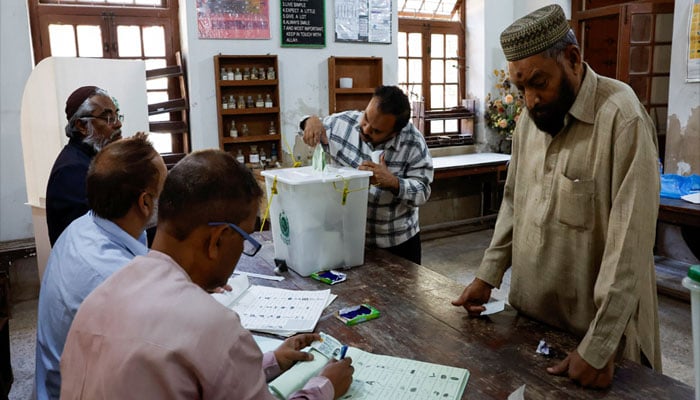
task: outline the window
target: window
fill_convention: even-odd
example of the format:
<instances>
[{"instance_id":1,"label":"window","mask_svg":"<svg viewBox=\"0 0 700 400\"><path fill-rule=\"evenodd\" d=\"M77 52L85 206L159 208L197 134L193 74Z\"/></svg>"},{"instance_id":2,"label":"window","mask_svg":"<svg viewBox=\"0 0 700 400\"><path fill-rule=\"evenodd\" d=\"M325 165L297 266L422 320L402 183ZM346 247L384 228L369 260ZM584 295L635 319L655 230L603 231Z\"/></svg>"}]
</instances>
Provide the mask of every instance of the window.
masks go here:
<instances>
[{"instance_id":1,"label":"window","mask_svg":"<svg viewBox=\"0 0 700 400\"><path fill-rule=\"evenodd\" d=\"M35 58L37 63L47 56L87 57L121 59L143 59L147 70L176 65L176 54L179 50L179 34L177 0L28 0ZM179 79L161 78L147 81L148 104L152 104L182 97ZM149 136L160 153L183 153L187 148L186 133L154 133ZM181 113L166 113L149 116L149 122L176 120L181 120Z\"/></svg>"},{"instance_id":2,"label":"window","mask_svg":"<svg viewBox=\"0 0 700 400\"><path fill-rule=\"evenodd\" d=\"M465 134L458 117L452 118L447 112L460 105L461 99L465 97L464 73L465 69L464 8L461 2L449 1L422 1L404 0L399 6L399 23L398 52L399 56L398 79L399 83L414 104L414 116L421 108L425 110L427 115L440 113L441 117L431 119L427 117L422 130L427 139L432 136L453 137L459 139L456 144L464 144ZM471 136L467 139L471 142Z\"/></svg>"}]
</instances>

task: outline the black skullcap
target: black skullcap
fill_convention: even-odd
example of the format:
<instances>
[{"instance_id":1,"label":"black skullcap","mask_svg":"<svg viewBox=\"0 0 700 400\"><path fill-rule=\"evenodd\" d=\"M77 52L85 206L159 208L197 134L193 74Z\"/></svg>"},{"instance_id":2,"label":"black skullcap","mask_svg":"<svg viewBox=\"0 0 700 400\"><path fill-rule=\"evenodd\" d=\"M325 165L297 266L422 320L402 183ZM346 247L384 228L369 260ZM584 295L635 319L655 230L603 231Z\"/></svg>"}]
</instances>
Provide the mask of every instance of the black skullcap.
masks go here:
<instances>
[{"instance_id":1,"label":"black skullcap","mask_svg":"<svg viewBox=\"0 0 700 400\"><path fill-rule=\"evenodd\" d=\"M68 98L66 102L65 113L66 111L66 118L69 120L77 111L81 104L87 99L91 97L96 94L99 88L95 86L84 86L75 90Z\"/></svg>"}]
</instances>

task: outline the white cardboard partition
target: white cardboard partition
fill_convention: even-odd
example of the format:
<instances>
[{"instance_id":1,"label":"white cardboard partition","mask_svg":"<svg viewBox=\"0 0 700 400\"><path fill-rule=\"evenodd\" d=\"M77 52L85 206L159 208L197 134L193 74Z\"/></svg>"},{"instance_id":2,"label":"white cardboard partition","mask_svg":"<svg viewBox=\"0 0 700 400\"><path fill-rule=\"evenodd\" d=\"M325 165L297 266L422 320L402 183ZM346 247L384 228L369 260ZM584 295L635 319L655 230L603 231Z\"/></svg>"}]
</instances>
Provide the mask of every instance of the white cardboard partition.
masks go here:
<instances>
[{"instance_id":1,"label":"white cardboard partition","mask_svg":"<svg viewBox=\"0 0 700 400\"><path fill-rule=\"evenodd\" d=\"M105 89L117 100L120 111L125 117L122 128L122 136L131 136L138 131L148 131L148 105L146 92L145 65L142 60L120 60L60 57L51 57L43 60L35 67L26 83L23 95L21 109L21 136L27 195L27 204L32 207L32 211L39 275L41 280L50 249L45 214L45 193L49 175L56 157L68 140L65 134L66 119L65 112L65 102L69 95L78 87L92 85Z\"/></svg>"}]
</instances>

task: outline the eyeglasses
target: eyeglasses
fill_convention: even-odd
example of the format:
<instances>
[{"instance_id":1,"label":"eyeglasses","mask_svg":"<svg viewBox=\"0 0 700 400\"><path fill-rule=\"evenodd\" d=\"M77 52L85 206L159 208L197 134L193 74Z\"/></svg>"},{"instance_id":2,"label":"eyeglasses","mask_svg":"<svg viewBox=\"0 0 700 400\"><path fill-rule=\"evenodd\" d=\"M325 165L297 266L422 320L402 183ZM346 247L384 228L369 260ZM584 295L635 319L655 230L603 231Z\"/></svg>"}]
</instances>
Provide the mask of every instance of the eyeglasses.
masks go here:
<instances>
[{"instance_id":1,"label":"eyeglasses","mask_svg":"<svg viewBox=\"0 0 700 400\"><path fill-rule=\"evenodd\" d=\"M116 121L123 122L124 118L124 114L108 114L110 115L90 116L80 117L83 119L100 119L104 121L109 125L114 125L118 122Z\"/></svg>"},{"instance_id":2,"label":"eyeglasses","mask_svg":"<svg viewBox=\"0 0 700 400\"><path fill-rule=\"evenodd\" d=\"M211 222L207 224L210 226L228 225L231 228L238 232L244 239L243 254L251 257L256 255L262 246L259 242L258 242L246 232L238 226L232 223L224 222Z\"/></svg>"}]
</instances>

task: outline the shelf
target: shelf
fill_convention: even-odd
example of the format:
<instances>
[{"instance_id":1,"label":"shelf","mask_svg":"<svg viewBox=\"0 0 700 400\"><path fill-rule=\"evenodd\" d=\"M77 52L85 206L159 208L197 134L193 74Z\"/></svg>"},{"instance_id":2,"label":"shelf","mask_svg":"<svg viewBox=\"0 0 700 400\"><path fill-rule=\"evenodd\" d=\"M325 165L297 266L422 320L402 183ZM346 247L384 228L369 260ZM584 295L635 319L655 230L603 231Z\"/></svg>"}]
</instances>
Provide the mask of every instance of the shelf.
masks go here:
<instances>
[{"instance_id":1,"label":"shelf","mask_svg":"<svg viewBox=\"0 0 700 400\"><path fill-rule=\"evenodd\" d=\"M281 140L281 135L279 134L271 135L266 135L243 136L235 137L223 137L222 139L223 143L243 143L266 142L275 142Z\"/></svg>"},{"instance_id":2,"label":"shelf","mask_svg":"<svg viewBox=\"0 0 700 400\"><path fill-rule=\"evenodd\" d=\"M219 80L218 83L221 86L241 87L254 86L278 86L278 80Z\"/></svg>"},{"instance_id":3,"label":"shelf","mask_svg":"<svg viewBox=\"0 0 700 400\"><path fill-rule=\"evenodd\" d=\"M375 89L373 88L336 88L335 91L336 95L351 94L373 94Z\"/></svg>"},{"instance_id":4,"label":"shelf","mask_svg":"<svg viewBox=\"0 0 700 400\"><path fill-rule=\"evenodd\" d=\"M264 151L269 155L276 151L280 162L282 154L281 134L268 135L267 133L272 126L276 132L281 132L280 105L280 86L278 60L276 55L215 55L214 60L214 81L216 89L216 96L217 116L219 128L219 145L221 149L234 155L244 157L244 162L248 165L252 146L257 146L258 151ZM274 70L276 74L274 79L221 80L221 70L229 71L234 70L243 71L247 68L253 69ZM257 102L258 96L262 96L266 100L271 100L274 107L260 107L223 109L222 104L232 97L237 101L241 97L245 99L251 97ZM234 124L241 136L231 138L228 134ZM248 133L243 135L243 130Z\"/></svg>"},{"instance_id":5,"label":"shelf","mask_svg":"<svg viewBox=\"0 0 700 400\"><path fill-rule=\"evenodd\" d=\"M256 108L234 109L227 109L225 110L221 109L220 112L223 115L248 115L271 114L276 114L280 112L279 107L272 107L270 108Z\"/></svg>"},{"instance_id":6,"label":"shelf","mask_svg":"<svg viewBox=\"0 0 700 400\"><path fill-rule=\"evenodd\" d=\"M364 110L372 97L375 88L383 84L383 65L382 58L378 57L329 57L328 62L329 113L333 113L350 110ZM340 78L345 77L352 78L352 88L340 88Z\"/></svg>"}]
</instances>

